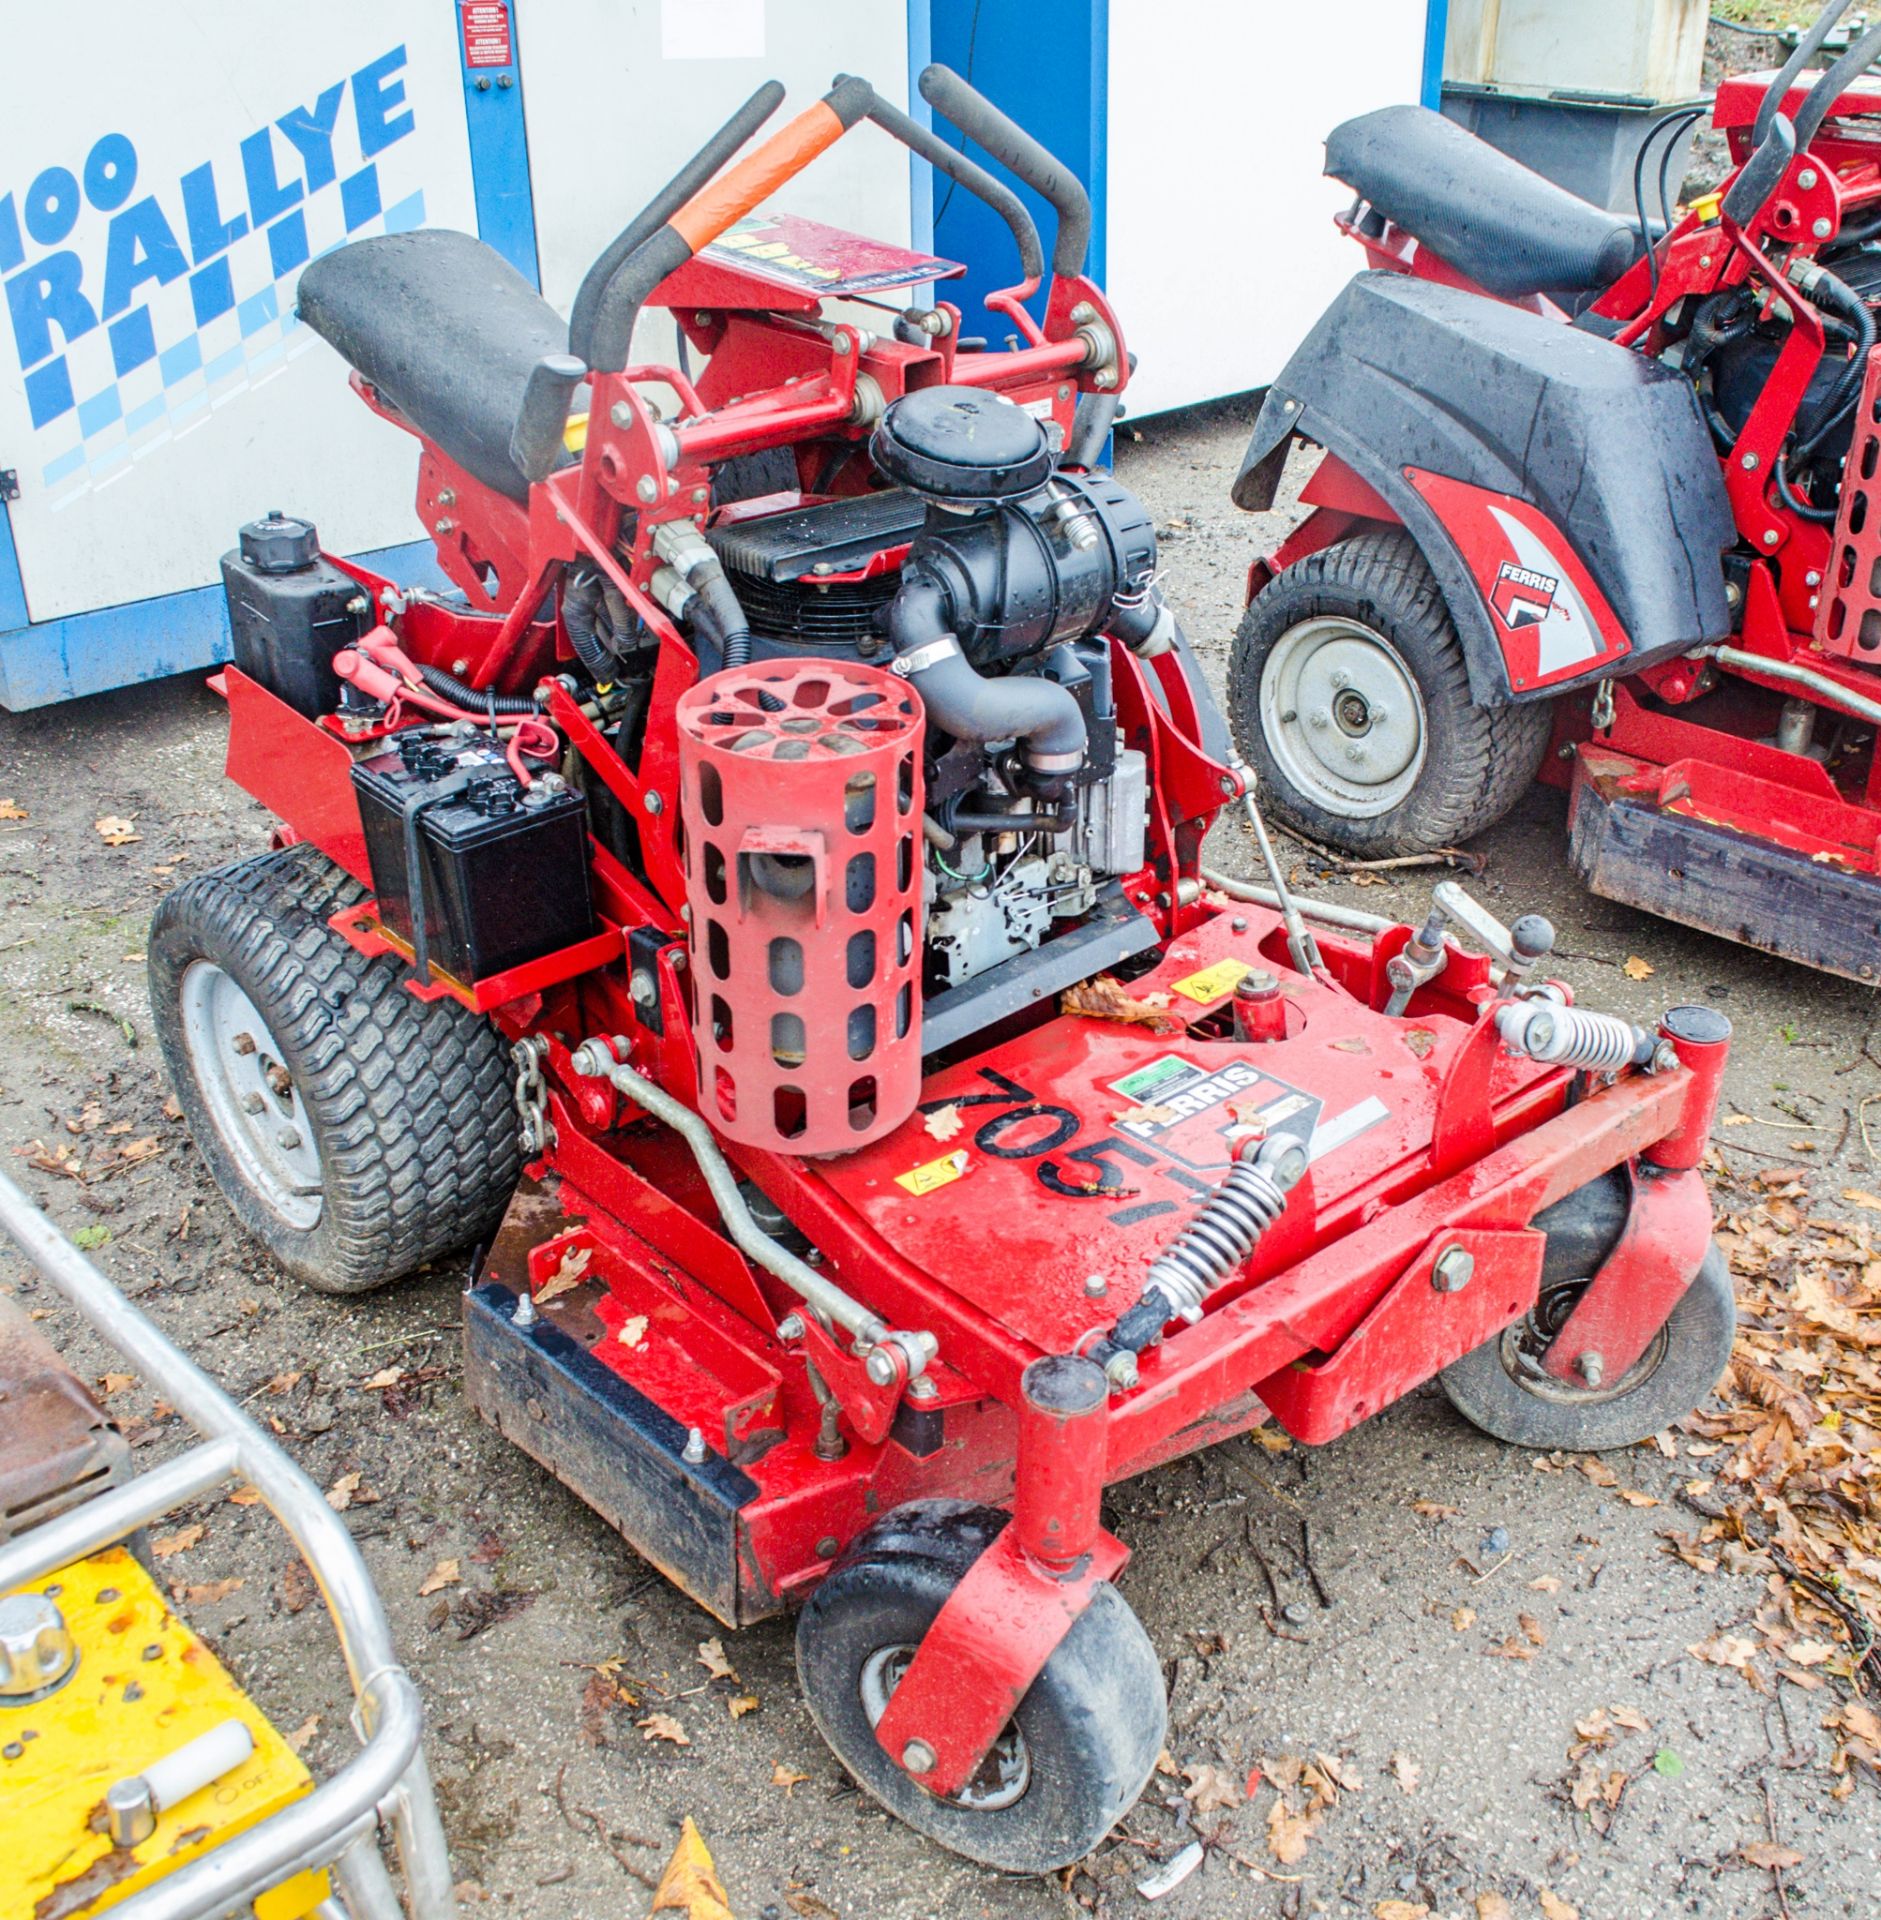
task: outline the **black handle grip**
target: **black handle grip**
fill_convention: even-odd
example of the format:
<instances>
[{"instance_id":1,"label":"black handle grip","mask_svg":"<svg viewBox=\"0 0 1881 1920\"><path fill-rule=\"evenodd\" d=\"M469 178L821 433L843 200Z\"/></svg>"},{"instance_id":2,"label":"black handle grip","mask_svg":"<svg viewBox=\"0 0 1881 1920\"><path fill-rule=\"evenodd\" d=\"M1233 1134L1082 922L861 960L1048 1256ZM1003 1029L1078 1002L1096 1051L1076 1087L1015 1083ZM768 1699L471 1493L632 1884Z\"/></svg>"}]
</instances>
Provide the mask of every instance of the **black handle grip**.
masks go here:
<instances>
[{"instance_id":1,"label":"black handle grip","mask_svg":"<svg viewBox=\"0 0 1881 1920\"><path fill-rule=\"evenodd\" d=\"M1722 202L1722 213L1739 228L1747 226L1781 183L1797 150L1797 133L1787 117L1779 113L1774 117L1766 136L1744 166Z\"/></svg>"},{"instance_id":2,"label":"black handle grip","mask_svg":"<svg viewBox=\"0 0 1881 1920\"><path fill-rule=\"evenodd\" d=\"M596 366L592 338L597 311L611 280L627 260L685 205L772 115L786 94L781 82L766 81L598 256L583 279L571 312L568 347L590 367Z\"/></svg>"},{"instance_id":3,"label":"black handle grip","mask_svg":"<svg viewBox=\"0 0 1881 1920\"><path fill-rule=\"evenodd\" d=\"M543 355L532 368L510 440L510 457L518 472L532 485L546 478L560 459L572 394L587 375L587 367L571 354Z\"/></svg>"},{"instance_id":4,"label":"black handle grip","mask_svg":"<svg viewBox=\"0 0 1881 1920\"><path fill-rule=\"evenodd\" d=\"M1842 92L1855 83L1881 55L1881 26L1873 26L1853 42L1814 85L1796 117L1795 129L1798 149L1807 149Z\"/></svg>"},{"instance_id":5,"label":"black handle grip","mask_svg":"<svg viewBox=\"0 0 1881 1920\"><path fill-rule=\"evenodd\" d=\"M1058 221L1052 256L1053 273L1063 277L1081 274L1090 236L1093 214L1084 188L1068 168L953 71L942 64L932 64L920 74L919 89L924 98L986 152L1041 195L1055 210Z\"/></svg>"},{"instance_id":6,"label":"black handle grip","mask_svg":"<svg viewBox=\"0 0 1881 1920\"><path fill-rule=\"evenodd\" d=\"M1789 89L1820 48L1852 0L1831 0L1823 9L1771 83L1762 100L1753 127L1752 148L1761 145L1769 130L1770 123L1781 109Z\"/></svg>"},{"instance_id":7,"label":"black handle grip","mask_svg":"<svg viewBox=\"0 0 1881 1920\"><path fill-rule=\"evenodd\" d=\"M1036 226L1018 195L931 131L877 96L872 98L866 116L879 127L992 208L1006 222L1018 246L1023 277L1034 281L1043 275L1043 252ZM839 85L847 76L837 75Z\"/></svg>"}]
</instances>

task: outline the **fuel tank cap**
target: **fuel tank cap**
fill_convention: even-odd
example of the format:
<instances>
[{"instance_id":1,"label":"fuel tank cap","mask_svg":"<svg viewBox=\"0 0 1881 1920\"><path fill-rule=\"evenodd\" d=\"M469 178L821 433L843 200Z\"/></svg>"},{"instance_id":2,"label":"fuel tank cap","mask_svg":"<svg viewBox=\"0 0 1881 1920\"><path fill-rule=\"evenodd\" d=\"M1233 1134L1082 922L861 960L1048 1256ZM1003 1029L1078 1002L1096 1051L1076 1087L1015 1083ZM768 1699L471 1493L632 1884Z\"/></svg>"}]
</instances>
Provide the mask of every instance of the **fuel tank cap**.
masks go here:
<instances>
[{"instance_id":1,"label":"fuel tank cap","mask_svg":"<svg viewBox=\"0 0 1881 1920\"><path fill-rule=\"evenodd\" d=\"M890 404L870 442L871 459L884 476L919 493L953 500L994 501L1019 497L1040 488L1053 470L1053 454L1040 421L1004 396L962 386L935 386L907 394Z\"/></svg>"}]
</instances>

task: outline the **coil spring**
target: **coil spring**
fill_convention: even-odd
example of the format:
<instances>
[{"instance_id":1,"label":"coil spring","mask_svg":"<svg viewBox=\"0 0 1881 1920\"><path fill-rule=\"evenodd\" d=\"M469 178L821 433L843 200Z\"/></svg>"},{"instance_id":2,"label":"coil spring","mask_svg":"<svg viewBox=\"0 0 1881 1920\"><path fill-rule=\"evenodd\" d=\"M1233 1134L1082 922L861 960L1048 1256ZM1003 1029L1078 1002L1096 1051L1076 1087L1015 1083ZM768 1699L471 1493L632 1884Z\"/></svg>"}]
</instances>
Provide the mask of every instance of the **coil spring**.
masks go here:
<instances>
[{"instance_id":1,"label":"coil spring","mask_svg":"<svg viewBox=\"0 0 1881 1920\"><path fill-rule=\"evenodd\" d=\"M1172 1317L1189 1314L1248 1257L1261 1234L1278 1218L1286 1205L1286 1193L1263 1167L1246 1158L1238 1160L1202 1205L1193 1219L1150 1266L1144 1293L1155 1290L1169 1303Z\"/></svg>"},{"instance_id":2,"label":"coil spring","mask_svg":"<svg viewBox=\"0 0 1881 1920\"><path fill-rule=\"evenodd\" d=\"M1558 1004L1516 1003L1498 1013L1498 1027L1511 1047L1542 1063L1608 1071L1622 1068L1636 1059L1644 1037L1640 1029L1616 1016Z\"/></svg>"}]
</instances>

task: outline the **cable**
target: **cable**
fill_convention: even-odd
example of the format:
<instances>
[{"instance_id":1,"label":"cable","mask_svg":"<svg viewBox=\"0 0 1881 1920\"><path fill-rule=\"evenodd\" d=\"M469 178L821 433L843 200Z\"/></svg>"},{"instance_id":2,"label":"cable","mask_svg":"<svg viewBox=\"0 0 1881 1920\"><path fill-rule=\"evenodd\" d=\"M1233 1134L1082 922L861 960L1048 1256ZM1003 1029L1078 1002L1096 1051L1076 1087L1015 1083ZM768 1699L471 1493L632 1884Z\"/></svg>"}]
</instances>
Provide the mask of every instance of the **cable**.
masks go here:
<instances>
[{"instance_id":1,"label":"cable","mask_svg":"<svg viewBox=\"0 0 1881 1920\"><path fill-rule=\"evenodd\" d=\"M1660 279L1657 241L1652 237L1646 208L1644 167L1652 144L1666 129L1675 129L1668 137L1666 152L1660 166L1660 194L1662 210L1668 215L1665 222L1668 238L1670 225L1665 168L1678 138L1686 126L1694 124L1705 116L1709 107L1678 109L1662 117L1649 128L1636 153L1633 169L1633 189L1640 249L1649 266L1650 306L1657 303Z\"/></svg>"}]
</instances>

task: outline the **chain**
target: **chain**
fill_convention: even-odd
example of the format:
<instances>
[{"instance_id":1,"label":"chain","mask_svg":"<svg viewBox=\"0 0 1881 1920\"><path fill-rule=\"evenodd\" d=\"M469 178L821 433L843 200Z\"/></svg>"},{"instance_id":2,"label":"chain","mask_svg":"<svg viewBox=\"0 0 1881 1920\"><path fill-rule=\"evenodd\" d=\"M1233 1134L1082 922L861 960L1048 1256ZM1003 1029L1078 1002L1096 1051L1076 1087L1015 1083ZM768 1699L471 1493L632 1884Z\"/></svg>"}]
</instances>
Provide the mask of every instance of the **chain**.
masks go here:
<instances>
[{"instance_id":1,"label":"chain","mask_svg":"<svg viewBox=\"0 0 1881 1920\"><path fill-rule=\"evenodd\" d=\"M1616 716L1616 705L1613 682L1610 678L1598 683L1594 692L1591 714L1592 725L1597 732L1607 732L1612 729Z\"/></svg>"},{"instance_id":2,"label":"chain","mask_svg":"<svg viewBox=\"0 0 1881 1920\"><path fill-rule=\"evenodd\" d=\"M555 1130L548 1116L547 1092L541 1066L548 1049L547 1038L533 1034L516 1042L510 1050L517 1069L515 1101L519 1117L519 1140L524 1155L534 1159L555 1142Z\"/></svg>"}]
</instances>

